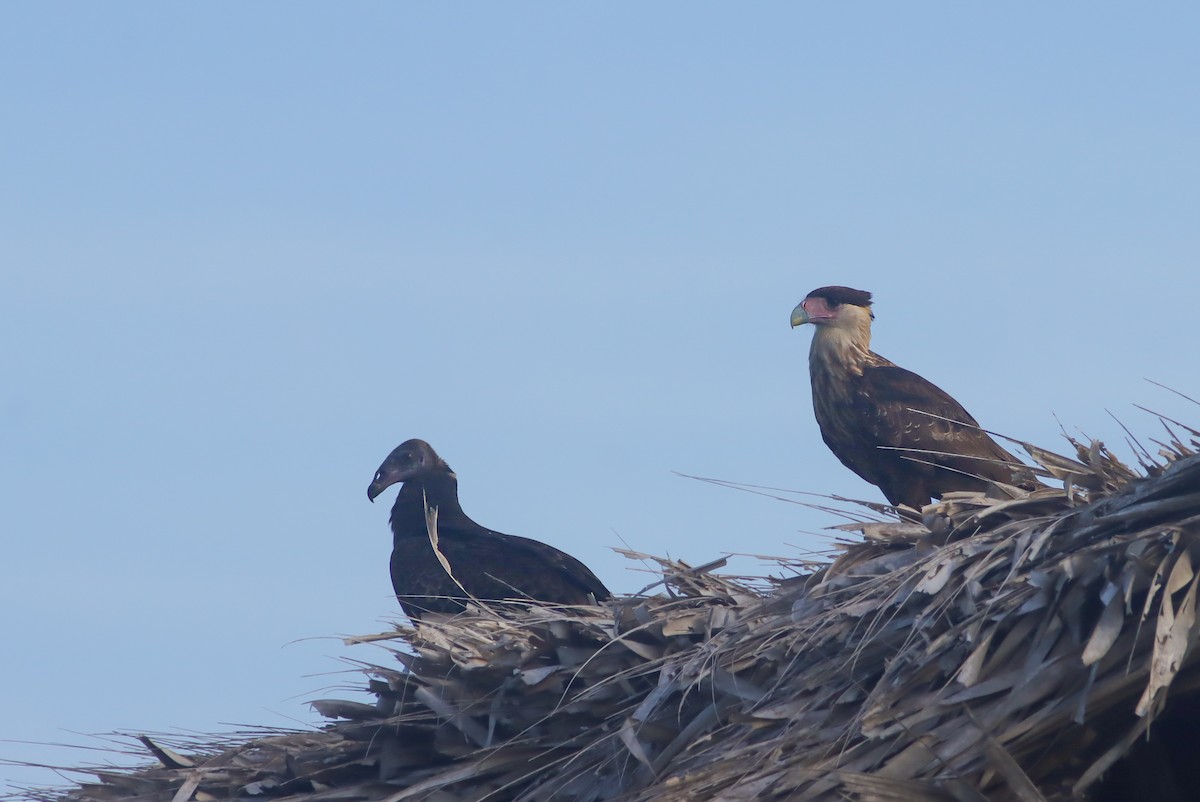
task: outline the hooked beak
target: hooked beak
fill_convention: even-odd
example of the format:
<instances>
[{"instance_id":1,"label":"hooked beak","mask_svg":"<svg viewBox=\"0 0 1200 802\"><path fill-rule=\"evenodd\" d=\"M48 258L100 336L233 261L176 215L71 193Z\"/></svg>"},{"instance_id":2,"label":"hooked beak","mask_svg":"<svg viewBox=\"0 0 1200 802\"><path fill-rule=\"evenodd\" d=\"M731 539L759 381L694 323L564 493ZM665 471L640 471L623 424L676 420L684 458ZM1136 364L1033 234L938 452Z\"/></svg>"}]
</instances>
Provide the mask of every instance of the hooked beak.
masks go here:
<instances>
[{"instance_id":1,"label":"hooked beak","mask_svg":"<svg viewBox=\"0 0 1200 802\"><path fill-rule=\"evenodd\" d=\"M792 310L790 321L792 328L811 322L808 312L804 307L803 301Z\"/></svg>"},{"instance_id":2,"label":"hooked beak","mask_svg":"<svg viewBox=\"0 0 1200 802\"><path fill-rule=\"evenodd\" d=\"M396 483L399 479L397 472L389 470L387 462L385 462L376 473L374 478L367 490L368 499L372 502L387 488Z\"/></svg>"}]
</instances>

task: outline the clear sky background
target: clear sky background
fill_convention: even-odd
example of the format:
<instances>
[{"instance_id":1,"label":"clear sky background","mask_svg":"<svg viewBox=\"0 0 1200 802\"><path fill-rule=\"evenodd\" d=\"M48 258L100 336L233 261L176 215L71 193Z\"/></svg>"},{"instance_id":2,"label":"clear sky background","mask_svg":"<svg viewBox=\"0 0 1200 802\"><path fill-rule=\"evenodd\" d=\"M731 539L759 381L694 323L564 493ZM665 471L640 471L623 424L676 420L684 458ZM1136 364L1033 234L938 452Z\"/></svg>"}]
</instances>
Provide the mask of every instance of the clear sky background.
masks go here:
<instances>
[{"instance_id":1,"label":"clear sky background","mask_svg":"<svg viewBox=\"0 0 1200 802\"><path fill-rule=\"evenodd\" d=\"M100 744L89 732L225 732L239 725L288 726L316 722L306 699L355 696L348 659L388 660L379 649L343 646L337 636L382 631L399 613L388 578L390 492L372 506L364 493L378 463L403 439L424 437L457 469L464 509L488 527L545 540L583 559L615 592L636 592L647 580L614 546L705 562L728 552L798 556L828 548L833 515L679 477L676 472L882 501L824 448L812 417L806 363L811 330L788 330L789 311L812 288L836 282L876 293L875 350L946 388L987 427L1058 448L1058 419L1129 453L1110 410L1143 438L1161 431L1139 403L1196 423L1200 410L1145 381L1146 377L1198 398L1196 295L1200 262L1200 12L1194 4L513 4L286 3L6 4L0 11L0 620L0 758L70 765L106 756L19 742ZM0 778L18 786L56 781L55 774L0 764Z\"/></svg>"}]
</instances>

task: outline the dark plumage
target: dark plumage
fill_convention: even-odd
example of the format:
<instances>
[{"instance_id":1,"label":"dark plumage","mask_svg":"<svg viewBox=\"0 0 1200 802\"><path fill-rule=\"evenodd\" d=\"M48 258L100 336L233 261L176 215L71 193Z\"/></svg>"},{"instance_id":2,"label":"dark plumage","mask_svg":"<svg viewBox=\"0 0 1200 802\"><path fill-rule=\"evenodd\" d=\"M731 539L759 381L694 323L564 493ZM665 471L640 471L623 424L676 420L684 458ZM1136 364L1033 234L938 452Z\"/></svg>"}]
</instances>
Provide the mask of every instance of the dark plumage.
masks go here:
<instances>
[{"instance_id":1,"label":"dark plumage","mask_svg":"<svg viewBox=\"0 0 1200 802\"><path fill-rule=\"evenodd\" d=\"M572 556L535 540L502 534L481 526L467 516L459 504L456 475L427 443L416 438L399 445L382 463L367 491L371 501L392 484L403 482L391 511L390 522L394 537L390 567L393 588L407 616L416 619L426 612L455 613L464 610L467 596L483 601L530 599L559 604L587 604L610 598L610 592L586 566ZM453 580L432 549L426 510L435 511L438 549L448 562Z\"/></svg>"},{"instance_id":2,"label":"dark plumage","mask_svg":"<svg viewBox=\"0 0 1200 802\"><path fill-rule=\"evenodd\" d=\"M991 481L1032 489L1038 486L1029 469L981 430L973 417L952 397L922 377L896 365L870 350L871 320L871 293L834 285L812 291L792 312L791 326L813 323L816 327L810 351L809 363L814 411L824 441L842 463L864 479L878 486L893 505L903 504L919 509L948 491L985 490Z\"/></svg>"}]
</instances>

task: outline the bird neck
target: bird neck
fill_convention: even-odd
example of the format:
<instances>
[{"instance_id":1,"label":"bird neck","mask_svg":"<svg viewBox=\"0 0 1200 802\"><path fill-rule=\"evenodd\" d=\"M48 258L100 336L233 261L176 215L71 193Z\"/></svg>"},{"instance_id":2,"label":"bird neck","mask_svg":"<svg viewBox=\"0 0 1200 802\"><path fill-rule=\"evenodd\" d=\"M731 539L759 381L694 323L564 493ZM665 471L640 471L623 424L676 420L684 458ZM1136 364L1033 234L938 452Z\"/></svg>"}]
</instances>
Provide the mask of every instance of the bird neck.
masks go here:
<instances>
[{"instance_id":1,"label":"bird neck","mask_svg":"<svg viewBox=\"0 0 1200 802\"><path fill-rule=\"evenodd\" d=\"M437 508L437 519L440 524L469 520L459 504L456 477L452 472L408 480L402 485L392 509L390 521L394 533L426 533L426 508Z\"/></svg>"},{"instance_id":2,"label":"bird neck","mask_svg":"<svg viewBox=\"0 0 1200 802\"><path fill-rule=\"evenodd\" d=\"M817 326L810 349L810 372L861 375L872 356L870 349L870 318L864 314L855 319L840 320L835 324Z\"/></svg>"}]
</instances>

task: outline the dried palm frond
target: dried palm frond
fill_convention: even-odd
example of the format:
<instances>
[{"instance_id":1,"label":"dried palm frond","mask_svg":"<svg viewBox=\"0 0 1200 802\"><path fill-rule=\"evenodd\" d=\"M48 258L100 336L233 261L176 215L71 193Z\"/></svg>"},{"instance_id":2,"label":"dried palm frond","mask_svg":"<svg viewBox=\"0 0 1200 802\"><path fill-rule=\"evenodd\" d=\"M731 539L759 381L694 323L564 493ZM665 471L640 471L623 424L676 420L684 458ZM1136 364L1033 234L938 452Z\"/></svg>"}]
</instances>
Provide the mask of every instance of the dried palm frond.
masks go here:
<instances>
[{"instance_id":1,"label":"dried palm frond","mask_svg":"<svg viewBox=\"0 0 1200 802\"><path fill-rule=\"evenodd\" d=\"M1118 793L1123 770L1158 800L1191 799L1190 760L1174 758L1174 742L1199 730L1192 722L1200 682L1196 606L1200 583L1200 457L1176 428L1157 459L1142 453L1144 477L1121 463L1102 444L1073 441L1071 458L1021 444L1062 487L992 499L980 493L954 493L921 511L921 521L880 517L878 507L839 529L863 534L816 571L806 562L780 561L791 577L770 584L719 576L713 568L629 553L660 566L662 592L615 600L602 606L473 608L458 616L355 640L391 645L399 665L368 668L375 706L332 700L315 703L333 721L319 732L270 735L235 743L219 753L178 753L147 740L159 768L98 772L99 782L45 795L47 799L188 801L273 796L312 800L758 800L1058 800Z\"/></svg>"}]
</instances>

